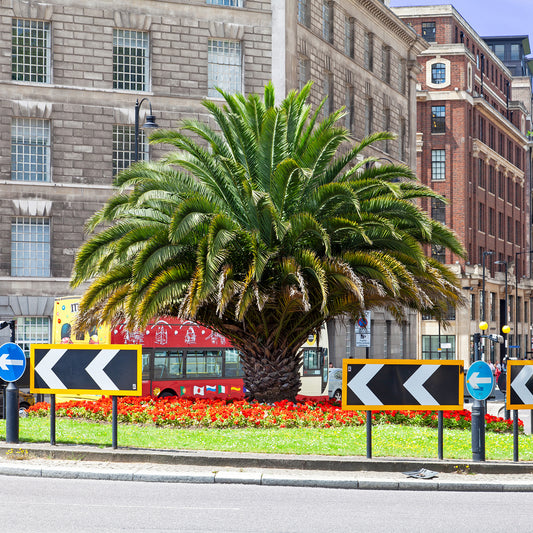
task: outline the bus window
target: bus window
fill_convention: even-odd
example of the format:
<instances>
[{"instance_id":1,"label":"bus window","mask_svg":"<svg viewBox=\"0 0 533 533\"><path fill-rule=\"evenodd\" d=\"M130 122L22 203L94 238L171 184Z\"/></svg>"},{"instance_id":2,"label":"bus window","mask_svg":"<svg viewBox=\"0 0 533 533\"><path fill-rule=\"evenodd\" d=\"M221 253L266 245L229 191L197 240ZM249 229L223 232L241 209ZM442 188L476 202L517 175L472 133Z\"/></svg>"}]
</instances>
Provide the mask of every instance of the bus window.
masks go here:
<instances>
[{"instance_id":1,"label":"bus window","mask_svg":"<svg viewBox=\"0 0 533 533\"><path fill-rule=\"evenodd\" d=\"M156 351L154 355L154 379L175 379L183 377L183 351L167 351L169 352Z\"/></svg>"},{"instance_id":2,"label":"bus window","mask_svg":"<svg viewBox=\"0 0 533 533\"><path fill-rule=\"evenodd\" d=\"M147 380L151 378L150 373L150 353L143 352L142 355L142 378L143 380Z\"/></svg>"},{"instance_id":3,"label":"bus window","mask_svg":"<svg viewBox=\"0 0 533 533\"><path fill-rule=\"evenodd\" d=\"M317 375L321 376L321 371L320 356L316 348L310 349L303 349L303 376Z\"/></svg>"},{"instance_id":4,"label":"bus window","mask_svg":"<svg viewBox=\"0 0 533 533\"><path fill-rule=\"evenodd\" d=\"M225 349L225 377L242 377L244 374L241 367L239 350L234 349Z\"/></svg>"},{"instance_id":5,"label":"bus window","mask_svg":"<svg viewBox=\"0 0 533 533\"><path fill-rule=\"evenodd\" d=\"M186 372L187 378L220 377L222 376L222 353L220 350L208 351L194 351L192 350L187 352L186 363Z\"/></svg>"}]
</instances>

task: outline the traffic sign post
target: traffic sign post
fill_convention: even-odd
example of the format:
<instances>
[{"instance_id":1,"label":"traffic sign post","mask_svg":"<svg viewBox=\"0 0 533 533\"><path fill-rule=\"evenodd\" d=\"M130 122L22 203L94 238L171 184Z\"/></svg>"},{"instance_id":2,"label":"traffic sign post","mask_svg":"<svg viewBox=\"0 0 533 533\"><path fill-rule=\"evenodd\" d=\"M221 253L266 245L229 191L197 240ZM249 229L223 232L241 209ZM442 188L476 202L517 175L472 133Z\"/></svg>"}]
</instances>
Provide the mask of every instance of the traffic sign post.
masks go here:
<instances>
[{"instance_id":1,"label":"traffic sign post","mask_svg":"<svg viewBox=\"0 0 533 533\"><path fill-rule=\"evenodd\" d=\"M438 410L440 415L443 410L463 410L464 392L464 380L463 361L426 361L402 359L394 360L344 359L343 364L343 385L342 408L346 410L366 410L367 450L367 458L372 458L372 410L410 409L415 410ZM439 436L439 459L443 455L441 434Z\"/></svg>"},{"instance_id":2,"label":"traffic sign post","mask_svg":"<svg viewBox=\"0 0 533 533\"><path fill-rule=\"evenodd\" d=\"M11 342L3 344L0 348L0 378L9 383L5 392L6 422L6 443L19 443L19 393L18 388L13 382L17 381L24 373L26 366L26 358L22 349L16 343Z\"/></svg>"},{"instance_id":3,"label":"traffic sign post","mask_svg":"<svg viewBox=\"0 0 533 533\"><path fill-rule=\"evenodd\" d=\"M51 410L51 445L55 444L55 394L73 393L78 394L96 394L113 396L112 433L113 448L117 448L117 396L140 396L142 392L141 380L142 362L141 346L133 345L41 345L37 344L31 346L30 369L30 392L47 393L52 395Z\"/></svg>"},{"instance_id":4,"label":"traffic sign post","mask_svg":"<svg viewBox=\"0 0 533 533\"><path fill-rule=\"evenodd\" d=\"M519 459L518 454L518 409L533 409L533 361L509 360L507 363L506 406L506 410L513 410L513 459L516 463Z\"/></svg>"},{"instance_id":5,"label":"traffic sign post","mask_svg":"<svg viewBox=\"0 0 533 533\"><path fill-rule=\"evenodd\" d=\"M491 369L489 365L483 361L477 360L469 367L466 377L466 386L469 393L474 399L472 410L472 421L471 425L472 439L472 448L473 460L480 461L485 461L485 428L484 405L482 402L488 398L493 391L494 383L494 377ZM475 352L480 348L478 342L474 342Z\"/></svg>"}]
</instances>

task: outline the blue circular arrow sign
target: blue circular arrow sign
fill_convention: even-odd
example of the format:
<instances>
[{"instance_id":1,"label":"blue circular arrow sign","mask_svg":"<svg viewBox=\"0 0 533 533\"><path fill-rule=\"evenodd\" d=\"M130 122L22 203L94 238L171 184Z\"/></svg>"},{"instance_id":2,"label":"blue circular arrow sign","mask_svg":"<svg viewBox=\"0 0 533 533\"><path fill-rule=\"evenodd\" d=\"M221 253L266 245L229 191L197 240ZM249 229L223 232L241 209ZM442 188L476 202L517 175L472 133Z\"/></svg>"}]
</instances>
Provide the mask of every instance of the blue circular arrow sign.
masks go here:
<instances>
[{"instance_id":1,"label":"blue circular arrow sign","mask_svg":"<svg viewBox=\"0 0 533 533\"><path fill-rule=\"evenodd\" d=\"M466 377L466 382L467 390L474 399L480 400L484 400L488 398L492 392L494 385L494 377L491 369L489 365L483 361L476 361L469 367Z\"/></svg>"},{"instance_id":2,"label":"blue circular arrow sign","mask_svg":"<svg viewBox=\"0 0 533 533\"><path fill-rule=\"evenodd\" d=\"M18 380L23 375L26 365L26 358L24 352L17 344L9 342L4 344L0 348L0 378L7 382L13 382Z\"/></svg>"}]
</instances>

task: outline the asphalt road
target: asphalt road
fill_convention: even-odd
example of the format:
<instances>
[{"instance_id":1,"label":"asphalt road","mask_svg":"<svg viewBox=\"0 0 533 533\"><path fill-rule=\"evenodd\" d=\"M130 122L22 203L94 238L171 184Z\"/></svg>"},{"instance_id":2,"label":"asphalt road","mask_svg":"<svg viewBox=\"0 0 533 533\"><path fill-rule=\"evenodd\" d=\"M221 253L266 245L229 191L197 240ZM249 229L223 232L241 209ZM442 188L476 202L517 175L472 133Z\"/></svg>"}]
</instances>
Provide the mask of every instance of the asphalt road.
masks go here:
<instances>
[{"instance_id":1,"label":"asphalt road","mask_svg":"<svg viewBox=\"0 0 533 533\"><path fill-rule=\"evenodd\" d=\"M362 491L330 489L233 485L178 484L108 481L54 479L0 476L0 491L2 532L62 533L161 532L230 532L234 533L291 532L374 532L415 533L466 532L501 533L502 529L517 532L531 531L533 493L481 493L390 491Z\"/></svg>"}]
</instances>

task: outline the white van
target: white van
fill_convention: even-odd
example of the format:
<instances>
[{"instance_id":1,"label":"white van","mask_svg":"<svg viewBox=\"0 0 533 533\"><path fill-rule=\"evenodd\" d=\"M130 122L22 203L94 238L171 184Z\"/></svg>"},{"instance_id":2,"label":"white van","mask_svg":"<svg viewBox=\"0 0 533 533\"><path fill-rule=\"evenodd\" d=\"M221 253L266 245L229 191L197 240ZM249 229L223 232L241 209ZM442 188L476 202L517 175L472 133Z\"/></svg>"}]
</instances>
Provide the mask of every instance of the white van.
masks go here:
<instances>
[{"instance_id":1,"label":"white van","mask_svg":"<svg viewBox=\"0 0 533 533\"><path fill-rule=\"evenodd\" d=\"M328 390L329 398L340 402L342 399L342 368L330 368L329 373Z\"/></svg>"}]
</instances>

